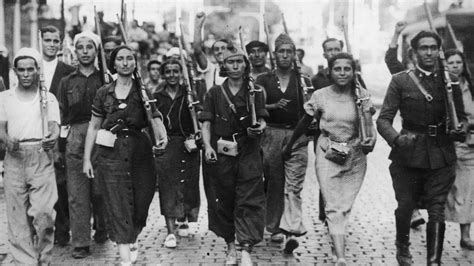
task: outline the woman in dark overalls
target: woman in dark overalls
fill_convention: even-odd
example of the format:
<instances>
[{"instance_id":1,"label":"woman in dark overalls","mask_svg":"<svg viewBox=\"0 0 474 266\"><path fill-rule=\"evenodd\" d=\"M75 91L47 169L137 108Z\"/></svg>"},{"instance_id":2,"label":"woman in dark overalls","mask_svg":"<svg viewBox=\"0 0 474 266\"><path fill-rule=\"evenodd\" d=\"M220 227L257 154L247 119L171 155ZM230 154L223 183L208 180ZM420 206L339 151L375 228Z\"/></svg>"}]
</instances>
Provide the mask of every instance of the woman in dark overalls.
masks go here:
<instances>
[{"instance_id":1,"label":"woman in dark overalls","mask_svg":"<svg viewBox=\"0 0 474 266\"><path fill-rule=\"evenodd\" d=\"M145 226L149 207L154 196L156 179L154 164L153 151L157 154L162 153L167 143L166 131L163 125L159 111L152 104L152 125L156 146L152 146L149 136L145 131L148 126L146 113L142 103L139 89L132 78L133 73L136 67L136 56L128 46L120 46L111 53L110 70L118 74L117 80L99 89L94 100L92 108L92 116L87 133L84 156L84 172L91 178L95 178L90 158L94 143L98 144L97 172L102 186L109 225L108 227L110 239L117 243L121 259L123 265L129 265L135 260L138 253L136 241L139 234Z\"/></svg>"},{"instance_id":2,"label":"woman in dark overalls","mask_svg":"<svg viewBox=\"0 0 474 266\"><path fill-rule=\"evenodd\" d=\"M186 237L189 233L189 229L188 222L197 222L200 204L199 180L200 158L200 153L197 147L186 146L185 143L190 136L194 134L193 122L190 111L188 107L187 92L186 87L179 84L183 69L179 61L171 59L164 62L161 68L161 75L165 80L165 85L158 91L154 93L154 97L157 101L158 110L163 114L164 123L169 137L169 142L164 155L157 158L158 187L160 200L160 206L161 214L165 216L168 233L164 243L165 247L170 248L176 247L175 226L176 220L180 223L178 230L178 235ZM203 109L199 106L195 106L196 109ZM190 143L191 139L186 143Z\"/></svg>"},{"instance_id":3,"label":"woman in dark overalls","mask_svg":"<svg viewBox=\"0 0 474 266\"><path fill-rule=\"evenodd\" d=\"M235 242L236 237L242 248L241 265L252 265L250 254L253 245L261 241L263 237L264 221L264 209L265 199L263 185L263 167L260 141L261 135L266 125L264 118L269 115L264 106L263 91L255 92L255 113L259 125L251 127L251 119L249 101L249 89L247 79L249 72L249 63L243 52L233 46L229 46L224 52L224 64L223 73L228 77L223 84L212 87L205 96L203 110L200 114L200 119L203 123L202 128L205 162L203 170L209 181L206 185L208 208L209 229L225 240L227 244L227 253L226 264L237 264L237 256ZM228 146L217 145L227 141ZM236 141L238 148L233 150Z\"/></svg>"}]
</instances>

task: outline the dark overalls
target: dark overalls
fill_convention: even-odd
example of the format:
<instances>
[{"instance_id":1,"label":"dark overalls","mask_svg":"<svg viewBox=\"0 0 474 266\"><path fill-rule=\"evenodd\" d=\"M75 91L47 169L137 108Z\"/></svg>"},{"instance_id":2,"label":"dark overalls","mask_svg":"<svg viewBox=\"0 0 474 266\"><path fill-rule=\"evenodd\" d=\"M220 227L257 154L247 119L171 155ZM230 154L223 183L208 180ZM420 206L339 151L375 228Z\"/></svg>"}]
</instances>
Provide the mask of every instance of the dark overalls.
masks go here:
<instances>
[{"instance_id":1,"label":"dark overalls","mask_svg":"<svg viewBox=\"0 0 474 266\"><path fill-rule=\"evenodd\" d=\"M263 173L262 154L260 144L260 138L252 138L247 136L246 129L250 124L250 119L247 102L248 97L247 88L242 87L236 95L232 95L226 81L222 85L230 99L236 107L237 113L233 113L226 100L220 86L215 86L210 89L205 97L203 110L199 117L201 121L211 121L211 145L217 153L217 139L231 140L234 133L239 147L239 154L234 157L221 154L217 154L217 162L213 164L203 163L203 172L207 179L206 189L208 206L209 229L228 243L234 241L236 236L239 243L245 248L250 250L252 246L263 239L265 207L265 197L263 185ZM264 117L269 116L263 105L263 93L256 93L256 111L257 117Z\"/></svg>"}]
</instances>

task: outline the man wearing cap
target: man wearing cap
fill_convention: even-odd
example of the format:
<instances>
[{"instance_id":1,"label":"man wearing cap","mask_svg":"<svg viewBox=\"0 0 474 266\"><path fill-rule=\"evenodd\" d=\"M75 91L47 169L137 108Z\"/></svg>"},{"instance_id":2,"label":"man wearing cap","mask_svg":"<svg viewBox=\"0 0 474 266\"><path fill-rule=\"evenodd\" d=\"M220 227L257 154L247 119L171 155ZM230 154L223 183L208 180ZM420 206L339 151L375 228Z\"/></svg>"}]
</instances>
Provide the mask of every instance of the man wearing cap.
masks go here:
<instances>
[{"instance_id":1,"label":"man wearing cap","mask_svg":"<svg viewBox=\"0 0 474 266\"><path fill-rule=\"evenodd\" d=\"M263 169L260 142L261 135L266 126L264 118L269 115L264 106L263 91L255 92L255 111L258 124L252 127L251 122L251 113L248 106L249 94L245 76L249 74L249 63L242 50L233 45L223 51L223 64L227 78L222 85L213 86L206 94L202 111L199 115L199 120L203 122L202 129L205 162L202 171L208 175L209 181L205 183L208 208L209 229L225 240L227 244L227 252L226 265L237 265L237 256L235 242L236 237L242 249L241 265L252 265L250 254L253 246L262 240L264 227L264 214L265 200L263 182ZM264 90L259 85L257 89Z\"/></svg>"},{"instance_id":2,"label":"man wearing cap","mask_svg":"<svg viewBox=\"0 0 474 266\"><path fill-rule=\"evenodd\" d=\"M18 86L14 89L5 91L0 93L0 140L7 148L7 153L4 163L4 187L9 235L10 251L17 265L47 265L51 263L52 250L54 242L54 222L55 216L54 205L58 199L53 162L53 151L59 132L60 117L58 103L55 96L47 91L46 96L46 112L42 112L41 97L39 91L39 67L41 63L41 56L38 51L31 48L22 48L17 53L13 63L15 72L18 78ZM44 115L48 122L48 132L43 133L42 121Z\"/></svg>"},{"instance_id":3,"label":"man wearing cap","mask_svg":"<svg viewBox=\"0 0 474 266\"><path fill-rule=\"evenodd\" d=\"M389 85L377 123L377 127L379 132L392 148L389 158L393 161L389 168L398 205L395 211L397 259L400 265L412 265L413 261L409 249L410 222L413 210L421 198L428 212L428 222L426 228L427 265L440 265L444 239L445 225L444 209L448 193L455 179L455 167L456 155L453 141L463 141L466 136L464 131L452 129L446 125L447 119L447 98L442 69L436 68L442 40L436 33L421 31L411 39L411 45L415 52L417 59L417 64L415 68L394 75ZM461 91L457 82L453 84L453 95L457 116L464 127L467 120L464 109ZM392 126L393 119L399 110L402 118L402 130L398 133Z\"/></svg>"},{"instance_id":4,"label":"man wearing cap","mask_svg":"<svg viewBox=\"0 0 474 266\"><path fill-rule=\"evenodd\" d=\"M67 181L72 241L74 248L72 256L76 258L83 258L89 255L91 228L90 220L92 210L94 214L95 233L94 238L96 243L104 243L107 239L104 217L103 200L97 179L90 180L83 172L83 160L84 144L88 126L91 116L91 105L97 91L103 84L101 73L94 65L100 38L91 32L83 32L74 37L74 46L79 65L77 70L61 80L58 97L62 120L62 128L61 137L66 137L66 161Z\"/></svg>"},{"instance_id":5,"label":"man wearing cap","mask_svg":"<svg viewBox=\"0 0 474 266\"><path fill-rule=\"evenodd\" d=\"M300 137L288 160L283 161L282 150L290 138L297 123L304 113L303 107L304 99L304 93L299 83L299 77L292 67L295 57L295 44L287 34L280 34L275 41L276 70L259 76L256 83L264 87L266 92L266 108L270 115L267 121L268 127L264 134L262 142L264 154L264 166L267 196L266 228L272 235L272 242L283 242L283 235L288 236L284 251L289 254L299 245L296 238L307 233L303 224L301 192L307 165L307 148L308 140L307 136Z\"/></svg>"},{"instance_id":6,"label":"man wearing cap","mask_svg":"<svg viewBox=\"0 0 474 266\"><path fill-rule=\"evenodd\" d=\"M250 62L252 66L252 70L250 74L252 78L256 79L258 76L264 73L271 71L270 69L265 66L266 61L266 57L269 50L268 45L262 42L254 40L249 43L245 46L246 51L249 57Z\"/></svg>"},{"instance_id":7,"label":"man wearing cap","mask_svg":"<svg viewBox=\"0 0 474 266\"><path fill-rule=\"evenodd\" d=\"M211 47L212 54L215 60L215 63L209 61L203 51L203 44L201 35L203 26L205 19L205 15L202 11L196 14L195 22L194 37L193 47L195 56L197 63L197 71L203 75L206 85L207 90L216 85L220 85L224 82L225 78L224 77L225 73L221 73L221 68L223 65L223 53L226 49L228 42L226 39L217 40Z\"/></svg>"},{"instance_id":8,"label":"man wearing cap","mask_svg":"<svg viewBox=\"0 0 474 266\"><path fill-rule=\"evenodd\" d=\"M41 29L42 45L43 72L45 81L44 84L47 90L49 91L57 97L58 95L58 89L60 80L74 71L76 69L58 60L57 55L59 51L61 43L61 34L59 29L54 26L47 26ZM70 231L69 221L68 198L66 181L65 158L65 141L59 139L58 146L55 150L55 170L58 193L58 201L55 206L56 214L57 212L55 223L55 242L61 246L66 246L70 239L69 231Z\"/></svg>"}]
</instances>

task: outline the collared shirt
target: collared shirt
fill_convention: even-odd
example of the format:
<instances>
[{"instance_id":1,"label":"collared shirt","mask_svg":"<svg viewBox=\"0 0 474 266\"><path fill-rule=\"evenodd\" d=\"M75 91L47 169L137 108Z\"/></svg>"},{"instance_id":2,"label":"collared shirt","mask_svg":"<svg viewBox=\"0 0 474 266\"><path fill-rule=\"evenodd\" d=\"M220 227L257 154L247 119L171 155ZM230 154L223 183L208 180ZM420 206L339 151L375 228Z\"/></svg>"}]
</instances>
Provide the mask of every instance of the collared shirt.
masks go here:
<instances>
[{"instance_id":1,"label":"collared shirt","mask_svg":"<svg viewBox=\"0 0 474 266\"><path fill-rule=\"evenodd\" d=\"M285 109L274 109L268 110L269 116L266 122L278 124L295 126L303 115L304 113L303 107L304 99L302 90L298 85L298 79L296 73L292 72L288 85L285 91L283 92L279 84L278 78L275 71L273 71L266 74L260 75L255 83L265 88L266 94L266 104L275 104L283 98L290 100Z\"/></svg>"},{"instance_id":2,"label":"collared shirt","mask_svg":"<svg viewBox=\"0 0 474 266\"><path fill-rule=\"evenodd\" d=\"M432 76L430 75L434 73L433 72L432 72L422 69L417 63L416 68L422 73L418 73L420 78L421 76L422 78L422 74L424 74L424 76ZM435 73L434 72L435 76L438 74Z\"/></svg>"},{"instance_id":3,"label":"collared shirt","mask_svg":"<svg viewBox=\"0 0 474 266\"><path fill-rule=\"evenodd\" d=\"M58 64L58 59L56 58L51 61L49 61L43 60L43 71L45 82L45 86L48 90L49 91L51 87L51 85L56 68Z\"/></svg>"},{"instance_id":4,"label":"collared shirt","mask_svg":"<svg viewBox=\"0 0 474 266\"><path fill-rule=\"evenodd\" d=\"M140 130L148 126L147 116L141 99L140 92L135 83L132 83L132 86L128 95L125 99L117 99L115 92L116 81L106 85L99 89L93 102L92 109L92 115L104 119L101 128L109 130L111 128L116 125L119 120L123 121L125 127L131 129ZM161 114L157 109L154 103L151 103L152 117L155 118L157 117L162 118ZM152 99L151 95L147 90L148 97Z\"/></svg>"},{"instance_id":5,"label":"collared shirt","mask_svg":"<svg viewBox=\"0 0 474 266\"><path fill-rule=\"evenodd\" d=\"M163 122L166 128L168 135L188 136L194 132L193 123L188 105L186 88L180 85L175 96L173 100L166 90L166 85L162 89L153 94L154 98L157 100L157 104L158 110L162 113L163 117ZM195 105L196 112L202 110L202 104L197 104L199 105Z\"/></svg>"},{"instance_id":6,"label":"collared shirt","mask_svg":"<svg viewBox=\"0 0 474 266\"><path fill-rule=\"evenodd\" d=\"M92 103L99 88L103 85L100 71L96 69L92 74L87 77L78 69L69 75L61 80L59 87L58 97L62 118L62 124L72 124L90 121Z\"/></svg>"},{"instance_id":7,"label":"collared shirt","mask_svg":"<svg viewBox=\"0 0 474 266\"><path fill-rule=\"evenodd\" d=\"M212 130L215 135L219 137L231 138L233 134L246 134L246 129L251 125L248 101L248 90L243 83L239 91L233 96L228 86L228 79L222 85L230 100L234 105L236 110L236 114L233 113L222 91L221 86L213 86L206 94L204 100L203 110L199 115L199 121L212 121ZM264 117L268 117L268 113L265 107L263 97L263 92L255 92L255 109L257 118ZM257 85L257 88L262 88Z\"/></svg>"},{"instance_id":8,"label":"collared shirt","mask_svg":"<svg viewBox=\"0 0 474 266\"><path fill-rule=\"evenodd\" d=\"M433 100L429 103L405 70L404 71L394 75L389 85L380 114L377 120L377 126L380 133L389 144L393 146L395 140L399 134L405 134L409 131L418 135L413 148L409 150L402 150L397 147L393 148L389 158L409 167L428 169L437 169L455 163L456 157L453 143L449 138L443 125L438 127L437 132L437 137L430 137L427 135L428 125L442 125L446 122L446 98L445 85L439 71L428 76L415 67L414 72L427 92L432 95ZM466 115L463 104L461 91L459 86L453 86L453 96L459 121L466 121ZM392 126L393 120L399 110L403 121L402 132L398 133ZM414 131L414 128L422 128L423 130Z\"/></svg>"}]
</instances>

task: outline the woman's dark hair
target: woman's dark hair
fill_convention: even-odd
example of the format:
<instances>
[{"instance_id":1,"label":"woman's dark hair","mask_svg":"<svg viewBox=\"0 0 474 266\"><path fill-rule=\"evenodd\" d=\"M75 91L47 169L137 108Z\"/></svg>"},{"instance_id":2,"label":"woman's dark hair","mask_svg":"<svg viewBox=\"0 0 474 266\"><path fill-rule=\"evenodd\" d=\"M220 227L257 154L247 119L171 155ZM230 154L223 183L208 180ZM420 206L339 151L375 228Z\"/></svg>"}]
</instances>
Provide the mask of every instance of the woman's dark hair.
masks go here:
<instances>
[{"instance_id":1,"label":"woman's dark hair","mask_svg":"<svg viewBox=\"0 0 474 266\"><path fill-rule=\"evenodd\" d=\"M167 59L160 67L160 72L161 76L164 76L164 72L167 65L178 65L181 72L183 72L183 69L181 64L178 60L174 59Z\"/></svg>"},{"instance_id":2,"label":"woman's dark hair","mask_svg":"<svg viewBox=\"0 0 474 266\"><path fill-rule=\"evenodd\" d=\"M108 67L110 72L113 74L117 73L116 69L115 68L115 60L117 56L118 52L124 49L131 51L135 60L137 66L138 62L137 57L135 51L134 53L133 49L125 45L121 45L121 46L116 47L111 53Z\"/></svg>"},{"instance_id":3,"label":"woman's dark hair","mask_svg":"<svg viewBox=\"0 0 474 266\"><path fill-rule=\"evenodd\" d=\"M460 56L462 60L463 70L460 75L461 76L465 79L468 84L471 94L471 95L474 100L474 88L471 81L471 76L469 72L468 65L467 66L465 55L460 51L456 49L450 49L445 51L445 57L447 61L451 56L458 55Z\"/></svg>"},{"instance_id":4,"label":"woman's dark hair","mask_svg":"<svg viewBox=\"0 0 474 266\"><path fill-rule=\"evenodd\" d=\"M341 59L347 59L351 61L351 66L354 72L356 71L356 62L351 54L343 52L342 52L335 55L329 59L328 64L329 71L331 72L336 60Z\"/></svg>"}]
</instances>

